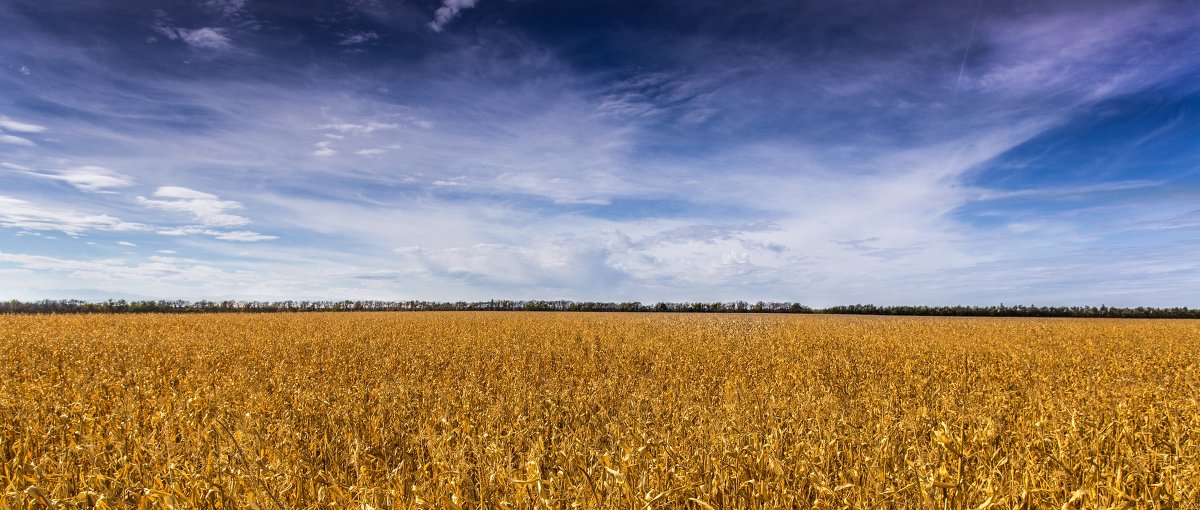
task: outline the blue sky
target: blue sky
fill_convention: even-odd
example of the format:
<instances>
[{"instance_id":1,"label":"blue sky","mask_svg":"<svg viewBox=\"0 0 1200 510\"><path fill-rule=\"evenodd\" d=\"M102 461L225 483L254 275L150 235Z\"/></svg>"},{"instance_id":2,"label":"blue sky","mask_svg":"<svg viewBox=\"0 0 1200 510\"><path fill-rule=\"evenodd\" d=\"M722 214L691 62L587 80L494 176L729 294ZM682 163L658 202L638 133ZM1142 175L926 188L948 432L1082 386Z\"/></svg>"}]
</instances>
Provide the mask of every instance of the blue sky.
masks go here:
<instances>
[{"instance_id":1,"label":"blue sky","mask_svg":"<svg viewBox=\"0 0 1200 510\"><path fill-rule=\"evenodd\" d=\"M344 0L309 2L254 0L101 1L5 0L0 6L0 298L370 299L787 300L819 306L852 303L1200 306L1200 64L1200 4L1193 2L746 1Z\"/></svg>"}]
</instances>

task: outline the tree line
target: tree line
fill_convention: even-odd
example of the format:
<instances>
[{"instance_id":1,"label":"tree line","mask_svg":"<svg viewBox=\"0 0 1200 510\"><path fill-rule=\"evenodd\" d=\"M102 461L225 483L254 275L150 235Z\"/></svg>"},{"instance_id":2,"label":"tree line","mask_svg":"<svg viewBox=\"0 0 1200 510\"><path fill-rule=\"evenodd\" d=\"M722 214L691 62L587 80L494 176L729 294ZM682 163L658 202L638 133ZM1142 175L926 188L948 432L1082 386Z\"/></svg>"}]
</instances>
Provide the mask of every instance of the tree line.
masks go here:
<instances>
[{"instance_id":1,"label":"tree line","mask_svg":"<svg viewBox=\"0 0 1200 510\"><path fill-rule=\"evenodd\" d=\"M1099 306L970 306L882 306L858 304L816 308L792 302L662 302L651 304L636 302L581 302L565 300L495 300L467 302L349 300L333 301L258 301L112 300L94 302L79 300L54 300L26 301L12 300L0 303L0 313L15 314L56 313L255 313L353 311L544 311L698 313L763 313L885 315L912 316L1134 318L1200 318L1200 310L1185 307L1163 308L1142 307L1130 308Z\"/></svg>"}]
</instances>

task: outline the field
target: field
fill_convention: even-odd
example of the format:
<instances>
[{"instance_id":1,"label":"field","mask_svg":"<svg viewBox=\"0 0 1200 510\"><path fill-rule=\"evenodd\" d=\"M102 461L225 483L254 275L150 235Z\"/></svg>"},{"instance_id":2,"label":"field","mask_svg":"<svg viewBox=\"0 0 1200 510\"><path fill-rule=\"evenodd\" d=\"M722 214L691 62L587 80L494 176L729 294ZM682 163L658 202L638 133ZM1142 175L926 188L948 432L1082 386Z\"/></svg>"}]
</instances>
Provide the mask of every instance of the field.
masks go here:
<instances>
[{"instance_id":1,"label":"field","mask_svg":"<svg viewBox=\"0 0 1200 510\"><path fill-rule=\"evenodd\" d=\"M392 508L1200 508L1200 321L977 319L754 315L480 313L404 313L0 316L0 508L313 508L317 507Z\"/></svg>"}]
</instances>

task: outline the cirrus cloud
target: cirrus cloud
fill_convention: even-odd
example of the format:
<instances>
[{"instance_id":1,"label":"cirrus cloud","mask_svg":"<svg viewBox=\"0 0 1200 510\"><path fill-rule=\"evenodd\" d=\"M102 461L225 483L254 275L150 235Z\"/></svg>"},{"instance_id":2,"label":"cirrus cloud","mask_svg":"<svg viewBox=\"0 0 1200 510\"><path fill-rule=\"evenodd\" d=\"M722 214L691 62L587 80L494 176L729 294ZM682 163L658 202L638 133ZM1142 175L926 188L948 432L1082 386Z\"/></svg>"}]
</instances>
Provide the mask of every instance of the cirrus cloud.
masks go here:
<instances>
[{"instance_id":1,"label":"cirrus cloud","mask_svg":"<svg viewBox=\"0 0 1200 510\"><path fill-rule=\"evenodd\" d=\"M158 188L153 194L154 199L138 196L137 201L140 205L150 208L188 215L206 226L226 227L246 225L251 222L248 218L230 213L230 211L243 209L243 205L237 201L222 200L216 195L178 186L164 186Z\"/></svg>"}]
</instances>

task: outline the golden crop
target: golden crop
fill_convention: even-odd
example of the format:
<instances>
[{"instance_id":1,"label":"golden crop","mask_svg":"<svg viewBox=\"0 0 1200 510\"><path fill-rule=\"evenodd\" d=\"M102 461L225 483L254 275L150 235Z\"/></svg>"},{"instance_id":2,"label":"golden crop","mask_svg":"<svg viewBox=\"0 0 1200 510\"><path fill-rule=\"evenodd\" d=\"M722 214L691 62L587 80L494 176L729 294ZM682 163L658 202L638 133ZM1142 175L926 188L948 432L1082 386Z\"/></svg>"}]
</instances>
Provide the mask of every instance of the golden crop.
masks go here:
<instances>
[{"instance_id":1,"label":"golden crop","mask_svg":"<svg viewBox=\"0 0 1200 510\"><path fill-rule=\"evenodd\" d=\"M747 315L469 313L465 312L241 315L0 316L0 508L80 507L363 508L1076 508L1200 508L1200 321L976 319Z\"/></svg>"}]
</instances>

